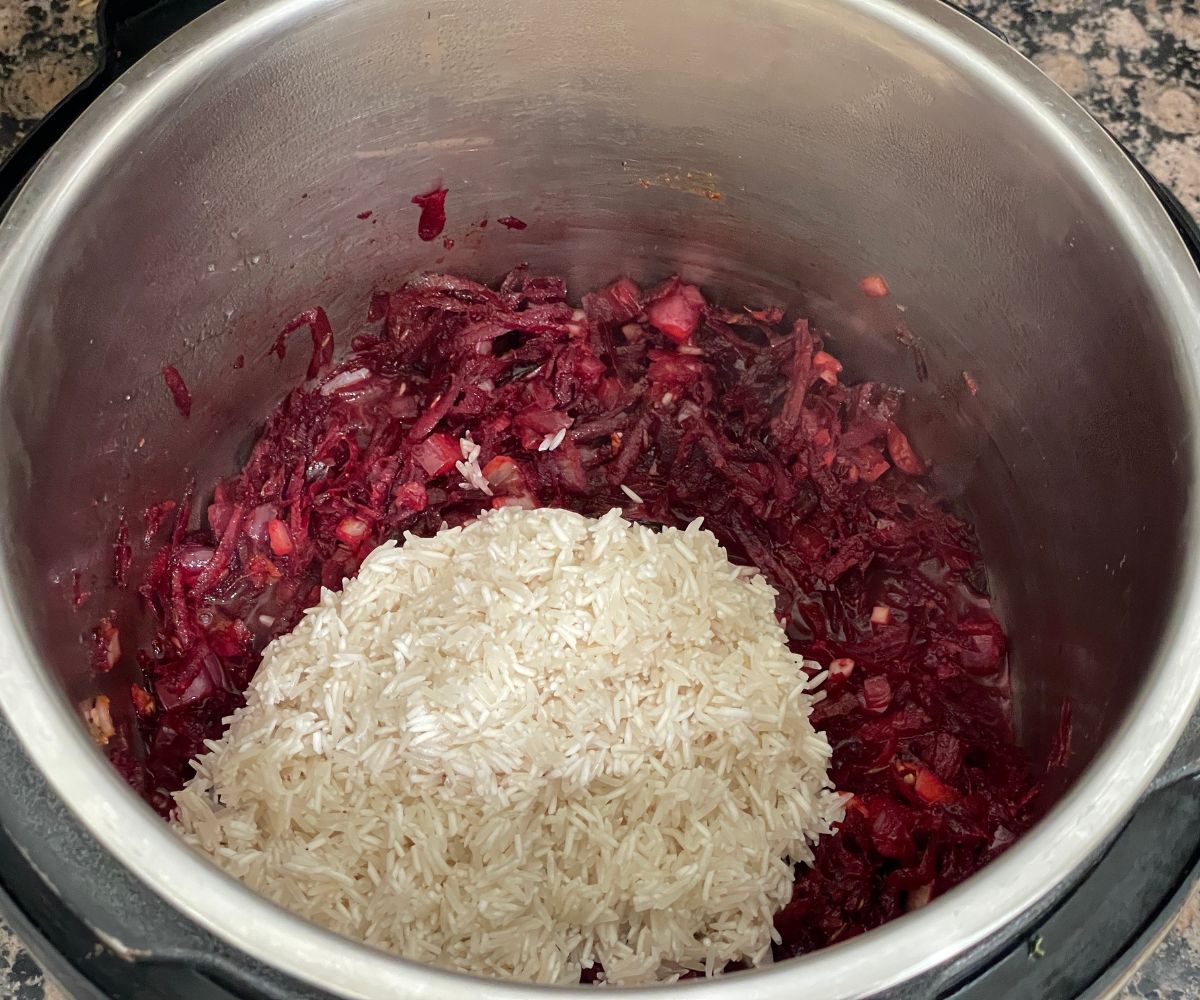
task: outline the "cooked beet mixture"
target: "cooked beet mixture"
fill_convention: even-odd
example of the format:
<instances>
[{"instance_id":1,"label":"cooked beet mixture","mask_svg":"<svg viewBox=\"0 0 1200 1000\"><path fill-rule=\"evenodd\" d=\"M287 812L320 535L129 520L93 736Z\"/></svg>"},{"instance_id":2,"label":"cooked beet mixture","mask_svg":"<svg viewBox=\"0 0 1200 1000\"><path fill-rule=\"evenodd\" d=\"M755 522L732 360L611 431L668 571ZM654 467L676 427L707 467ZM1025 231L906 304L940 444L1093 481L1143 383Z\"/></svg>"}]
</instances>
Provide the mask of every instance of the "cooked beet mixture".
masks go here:
<instances>
[{"instance_id":1,"label":"cooked beet mixture","mask_svg":"<svg viewBox=\"0 0 1200 1000\"><path fill-rule=\"evenodd\" d=\"M924 903L996 857L1025 825L1037 782L1011 734L1004 634L990 604L972 531L922 479L925 466L898 425L902 393L877 382L844 383L841 365L803 319L787 324L780 309L731 311L708 304L698 289L674 278L647 292L625 277L569 306L563 281L518 269L496 291L458 277L431 275L373 299L368 323L378 327L353 339L351 355L322 376L334 348L324 312L310 309L288 326L275 347L281 354L287 334L306 325L314 338L309 380L276 408L242 470L219 483L193 528L193 493L147 510L147 544L159 545L138 591L156 639L137 654L145 677L132 691L141 738L117 732L112 757L131 783L164 815L189 772L188 762L238 705L267 641L290 630L322 586L337 588L381 540L462 523L491 505L554 505L597 516L615 506L643 524L683 526L699 514L734 558L760 567L780 593L779 609L795 649L828 668L827 696L813 715L834 746L833 780L853 796L839 834L820 843L814 868L798 871L792 902L777 916L781 958L845 939ZM121 656L118 624L108 617L96 628L93 657L106 670ZM480 444L484 481L463 483L461 437Z\"/></svg>"}]
</instances>

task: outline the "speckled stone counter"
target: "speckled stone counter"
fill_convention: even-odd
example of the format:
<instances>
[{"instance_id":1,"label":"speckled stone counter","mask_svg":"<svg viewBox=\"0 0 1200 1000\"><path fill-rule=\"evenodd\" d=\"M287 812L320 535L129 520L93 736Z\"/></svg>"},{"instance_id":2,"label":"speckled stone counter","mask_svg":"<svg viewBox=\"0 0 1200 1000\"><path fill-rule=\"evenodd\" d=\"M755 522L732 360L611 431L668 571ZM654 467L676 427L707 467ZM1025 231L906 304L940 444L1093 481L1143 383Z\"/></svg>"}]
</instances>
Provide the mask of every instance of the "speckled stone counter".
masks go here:
<instances>
[{"instance_id":1,"label":"speckled stone counter","mask_svg":"<svg viewBox=\"0 0 1200 1000\"><path fill-rule=\"evenodd\" d=\"M86 76L94 66L96 40L94 27L96 0L0 0L0 154L7 153L41 117Z\"/></svg>"},{"instance_id":2,"label":"speckled stone counter","mask_svg":"<svg viewBox=\"0 0 1200 1000\"><path fill-rule=\"evenodd\" d=\"M1194 215L1200 213L1200 11L1195 3L1177 3L1166 0L1103 2L1099 0L971 0L963 4L1006 34L1010 41L1107 126L1160 180L1171 188ZM1200 985L1187 996L1200 996Z\"/></svg>"},{"instance_id":3,"label":"speckled stone counter","mask_svg":"<svg viewBox=\"0 0 1200 1000\"><path fill-rule=\"evenodd\" d=\"M1158 0L1106 2L1095 0L959 0L998 29L1114 132L1160 180L1172 188L1193 214L1200 215L1200 11L1195 4ZM92 68L95 54L94 19L96 0L0 0L0 156L12 148L30 128ZM1174 926L1117 995L1123 1000L1193 1000L1200 997L1200 891L1182 909ZM63 1000L63 994L44 977L13 936L0 922L0 997L21 1000Z\"/></svg>"}]
</instances>

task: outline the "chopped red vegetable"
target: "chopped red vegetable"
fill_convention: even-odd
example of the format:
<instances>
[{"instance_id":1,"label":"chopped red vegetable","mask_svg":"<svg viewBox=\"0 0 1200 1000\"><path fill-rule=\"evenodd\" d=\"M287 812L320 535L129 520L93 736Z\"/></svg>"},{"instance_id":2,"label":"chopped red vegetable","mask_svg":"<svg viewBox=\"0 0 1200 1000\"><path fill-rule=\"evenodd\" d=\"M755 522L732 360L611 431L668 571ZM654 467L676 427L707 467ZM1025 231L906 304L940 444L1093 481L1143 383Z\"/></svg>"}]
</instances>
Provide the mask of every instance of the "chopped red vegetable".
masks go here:
<instances>
[{"instance_id":1,"label":"chopped red vegetable","mask_svg":"<svg viewBox=\"0 0 1200 1000\"><path fill-rule=\"evenodd\" d=\"M881 298L885 297L890 293L890 289L883 277L877 274L873 274L865 277L860 281L860 287L864 294L871 298Z\"/></svg>"},{"instance_id":2,"label":"chopped red vegetable","mask_svg":"<svg viewBox=\"0 0 1200 1000\"><path fill-rule=\"evenodd\" d=\"M294 550L289 529L284 522L276 518L267 522L266 528L269 542L272 553L277 556L290 555Z\"/></svg>"},{"instance_id":3,"label":"chopped red vegetable","mask_svg":"<svg viewBox=\"0 0 1200 1000\"><path fill-rule=\"evenodd\" d=\"M955 797L954 793L929 769L922 767L917 769L914 790L923 801L930 803L947 803L953 801Z\"/></svg>"},{"instance_id":4,"label":"chopped red vegetable","mask_svg":"<svg viewBox=\"0 0 1200 1000\"><path fill-rule=\"evenodd\" d=\"M735 561L758 566L779 592L778 610L794 648L830 671L813 719L833 745L832 778L851 798L838 835L821 839L813 866L797 870L792 900L777 917L779 959L845 939L919 906L969 876L1027 827L1038 785L1011 732L1004 634L991 606L972 530L920 476L925 466L901 428L902 393L878 382L845 383L841 365L806 322L785 323L780 309L730 311L707 303L698 288L674 278L647 292L626 277L583 297L581 311L568 304L563 280L516 270L495 289L449 275L430 275L372 299L370 327L352 338L353 353L322 374L333 346L315 309L288 325L313 328L315 379L291 391L268 420L242 469L216 485L208 506L179 497L169 538L157 534L169 506L148 510L147 531L159 540L139 589L151 640L142 644L136 729L109 740L114 763L149 801L165 814L194 757L240 703L267 641L289 631L324 586L337 589L378 541L465 523L492 505L561 506L592 516L618 506L643 523L682 526L701 514ZM93 638L97 669L107 669L121 653L115 622L106 617ZM470 434L490 492L464 482L460 439ZM417 199L425 213L441 207L442 191Z\"/></svg>"},{"instance_id":5,"label":"chopped red vegetable","mask_svg":"<svg viewBox=\"0 0 1200 1000\"><path fill-rule=\"evenodd\" d=\"M649 323L676 343L681 344L691 337L699 321L704 302L703 296L696 286L679 283L679 279L673 279L664 286L652 293L645 311Z\"/></svg>"},{"instance_id":6,"label":"chopped red vegetable","mask_svg":"<svg viewBox=\"0 0 1200 1000\"><path fill-rule=\"evenodd\" d=\"M428 477L440 476L452 469L462 457L461 449L458 441L441 432L431 435L412 449L412 457Z\"/></svg>"}]
</instances>

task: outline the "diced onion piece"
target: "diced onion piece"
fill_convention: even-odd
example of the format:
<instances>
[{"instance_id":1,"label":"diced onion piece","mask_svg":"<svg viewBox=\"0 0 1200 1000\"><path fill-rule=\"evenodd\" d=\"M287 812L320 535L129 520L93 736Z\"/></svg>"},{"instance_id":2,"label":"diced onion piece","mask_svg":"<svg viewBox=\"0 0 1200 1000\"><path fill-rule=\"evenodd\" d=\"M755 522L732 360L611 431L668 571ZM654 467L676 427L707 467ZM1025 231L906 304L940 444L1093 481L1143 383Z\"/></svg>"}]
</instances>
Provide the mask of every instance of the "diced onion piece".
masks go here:
<instances>
[{"instance_id":1,"label":"diced onion piece","mask_svg":"<svg viewBox=\"0 0 1200 1000\"><path fill-rule=\"evenodd\" d=\"M994 832L992 840L989 846L989 850L994 850L1012 843L1015 839L1015 834L1003 825L998 825Z\"/></svg>"},{"instance_id":2,"label":"diced onion piece","mask_svg":"<svg viewBox=\"0 0 1200 1000\"><path fill-rule=\"evenodd\" d=\"M853 671L855 666L855 662L852 658L842 657L831 661L829 667L829 672L832 677L837 677L842 678L849 677Z\"/></svg>"},{"instance_id":3,"label":"diced onion piece","mask_svg":"<svg viewBox=\"0 0 1200 1000\"><path fill-rule=\"evenodd\" d=\"M907 892L906 907L906 911L911 912L921 908L928 904L932 897L933 887L933 883L929 882Z\"/></svg>"},{"instance_id":4,"label":"diced onion piece","mask_svg":"<svg viewBox=\"0 0 1200 1000\"><path fill-rule=\"evenodd\" d=\"M484 465L482 471L484 476L493 488L501 487L515 476L519 475L519 468L513 459L505 455L498 455Z\"/></svg>"},{"instance_id":5,"label":"diced onion piece","mask_svg":"<svg viewBox=\"0 0 1200 1000\"><path fill-rule=\"evenodd\" d=\"M492 509L498 509L512 507L525 509L529 510L536 509L537 505L531 497L525 496L498 496L492 499Z\"/></svg>"},{"instance_id":6,"label":"diced onion piece","mask_svg":"<svg viewBox=\"0 0 1200 1000\"><path fill-rule=\"evenodd\" d=\"M153 716L156 710L156 703L152 695L138 684L134 683L131 687L131 699L138 715L144 718Z\"/></svg>"},{"instance_id":7,"label":"diced onion piece","mask_svg":"<svg viewBox=\"0 0 1200 1000\"><path fill-rule=\"evenodd\" d=\"M830 385L836 385L838 381L838 375L843 369L843 365L832 355L824 351L816 351L812 358L813 374Z\"/></svg>"},{"instance_id":8,"label":"diced onion piece","mask_svg":"<svg viewBox=\"0 0 1200 1000\"><path fill-rule=\"evenodd\" d=\"M106 745L115 733L115 728L112 722L109 697L103 695L98 695L89 701L85 701L81 706L84 718L93 742L102 747Z\"/></svg>"},{"instance_id":9,"label":"diced onion piece","mask_svg":"<svg viewBox=\"0 0 1200 1000\"><path fill-rule=\"evenodd\" d=\"M360 518L350 516L342 519L336 527L336 535L341 542L351 548L356 547L368 533L369 525Z\"/></svg>"},{"instance_id":10,"label":"diced onion piece","mask_svg":"<svg viewBox=\"0 0 1200 1000\"><path fill-rule=\"evenodd\" d=\"M98 672L106 673L112 669L120 658L122 653L119 630L113 619L107 616L102 618L94 631L93 636L92 658L93 666Z\"/></svg>"},{"instance_id":11,"label":"diced onion piece","mask_svg":"<svg viewBox=\"0 0 1200 1000\"><path fill-rule=\"evenodd\" d=\"M412 456L429 477L436 477L449 472L461 458L461 447L457 440L444 433L433 433L412 450Z\"/></svg>"},{"instance_id":12,"label":"diced onion piece","mask_svg":"<svg viewBox=\"0 0 1200 1000\"><path fill-rule=\"evenodd\" d=\"M278 509L275 504L266 503L258 505L252 512L247 528L248 535L256 541L263 541L266 536L266 527L269 521L278 517Z\"/></svg>"}]
</instances>

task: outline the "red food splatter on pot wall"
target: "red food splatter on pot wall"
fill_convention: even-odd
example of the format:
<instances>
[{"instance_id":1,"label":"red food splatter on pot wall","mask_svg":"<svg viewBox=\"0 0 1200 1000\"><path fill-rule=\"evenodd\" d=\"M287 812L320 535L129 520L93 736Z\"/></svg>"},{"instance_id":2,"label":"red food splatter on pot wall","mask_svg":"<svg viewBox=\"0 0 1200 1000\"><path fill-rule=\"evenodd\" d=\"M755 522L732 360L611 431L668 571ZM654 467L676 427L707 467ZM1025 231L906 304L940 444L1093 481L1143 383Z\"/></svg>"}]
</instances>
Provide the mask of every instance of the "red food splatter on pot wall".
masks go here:
<instances>
[{"instance_id":1,"label":"red food splatter on pot wall","mask_svg":"<svg viewBox=\"0 0 1200 1000\"><path fill-rule=\"evenodd\" d=\"M353 353L319 379L294 388L268 419L244 467L215 485L201 525L191 526L192 494L180 497L170 538L156 551L138 587L151 639L139 652L143 689L154 696L153 712L138 707L137 737L119 732L108 744L113 761L135 788L162 813L191 771L188 764L240 704L267 642L291 629L325 586L337 590L378 542L463 524L491 506L562 507L593 517L618 506L645 523L682 527L699 515L736 562L757 566L773 584L791 647L830 671L812 718L832 746L831 780L852 797L837 836L821 838L812 867L797 868L791 901L776 917L778 960L852 937L941 895L998 854L1030 823L1039 783L1011 731L1005 634L991 606L973 531L917 472L922 465L903 433L902 392L876 381L851 382L808 322L784 323L782 310L723 310L677 277L647 291L626 277L582 297L582 315L568 303L563 279L518 270L495 289L451 275L427 275L375 299L372 324L352 337ZM459 438L469 433L482 450L478 460L492 495L461 483ZM567 432L557 450L538 451L546 433ZM104 665L113 649L99 632L93 648Z\"/></svg>"},{"instance_id":2,"label":"red food splatter on pot wall","mask_svg":"<svg viewBox=\"0 0 1200 1000\"><path fill-rule=\"evenodd\" d=\"M91 592L83 589L82 582L82 575L81 571L76 570L72 572L72 603L76 609L80 608L91 597Z\"/></svg>"},{"instance_id":3,"label":"red food splatter on pot wall","mask_svg":"<svg viewBox=\"0 0 1200 1000\"><path fill-rule=\"evenodd\" d=\"M376 322L383 319L386 314L389 300L389 293L377 291L373 293L368 306L367 319L368 322Z\"/></svg>"},{"instance_id":4,"label":"red food splatter on pot wall","mask_svg":"<svg viewBox=\"0 0 1200 1000\"><path fill-rule=\"evenodd\" d=\"M156 711L156 704L152 695L137 683L131 685L130 692L136 713L142 717L152 717Z\"/></svg>"},{"instance_id":5,"label":"red food splatter on pot wall","mask_svg":"<svg viewBox=\"0 0 1200 1000\"><path fill-rule=\"evenodd\" d=\"M512 216L507 216L497 219L498 223L511 230L523 230L527 228L527 223L516 217Z\"/></svg>"},{"instance_id":6,"label":"red food splatter on pot wall","mask_svg":"<svg viewBox=\"0 0 1200 1000\"><path fill-rule=\"evenodd\" d=\"M128 585L129 571L132 559L132 551L129 541L129 530L125 512L122 508L119 514L117 534L113 547L113 570L112 575L114 585L120 589L125 589Z\"/></svg>"},{"instance_id":7,"label":"red food splatter on pot wall","mask_svg":"<svg viewBox=\"0 0 1200 1000\"><path fill-rule=\"evenodd\" d=\"M318 307L303 312L290 321L279 333L268 352L276 354L281 360L285 358L287 340L291 333L306 325L310 330L312 345L312 351L306 377L310 380L315 378L323 365L331 360L334 347L334 339L329 321L323 309Z\"/></svg>"},{"instance_id":8,"label":"red food splatter on pot wall","mask_svg":"<svg viewBox=\"0 0 1200 1000\"><path fill-rule=\"evenodd\" d=\"M897 325L895 336L898 342L910 351L917 380L921 382L927 381L929 376L927 356L923 345L913 334L906 324L902 322Z\"/></svg>"},{"instance_id":9,"label":"red food splatter on pot wall","mask_svg":"<svg viewBox=\"0 0 1200 1000\"><path fill-rule=\"evenodd\" d=\"M115 612L110 612L108 616L102 618L92 633L91 642L91 663L94 670L99 673L106 673L112 670L122 653Z\"/></svg>"},{"instance_id":10,"label":"red food splatter on pot wall","mask_svg":"<svg viewBox=\"0 0 1200 1000\"><path fill-rule=\"evenodd\" d=\"M143 520L145 525L144 544L148 546L159 532L169 513L175 509L177 503L172 499L168 499L158 503L148 505L143 511Z\"/></svg>"},{"instance_id":11,"label":"red food splatter on pot wall","mask_svg":"<svg viewBox=\"0 0 1200 1000\"><path fill-rule=\"evenodd\" d=\"M162 374L165 383L179 412L186 418L190 416L192 404L192 397L180 372L173 365L163 365Z\"/></svg>"},{"instance_id":12,"label":"red food splatter on pot wall","mask_svg":"<svg viewBox=\"0 0 1200 1000\"><path fill-rule=\"evenodd\" d=\"M421 211L418 223L418 237L424 241L431 241L441 234L445 226L446 220L445 201L448 191L440 186L425 194L419 194L412 197L411 201L420 207Z\"/></svg>"}]
</instances>

